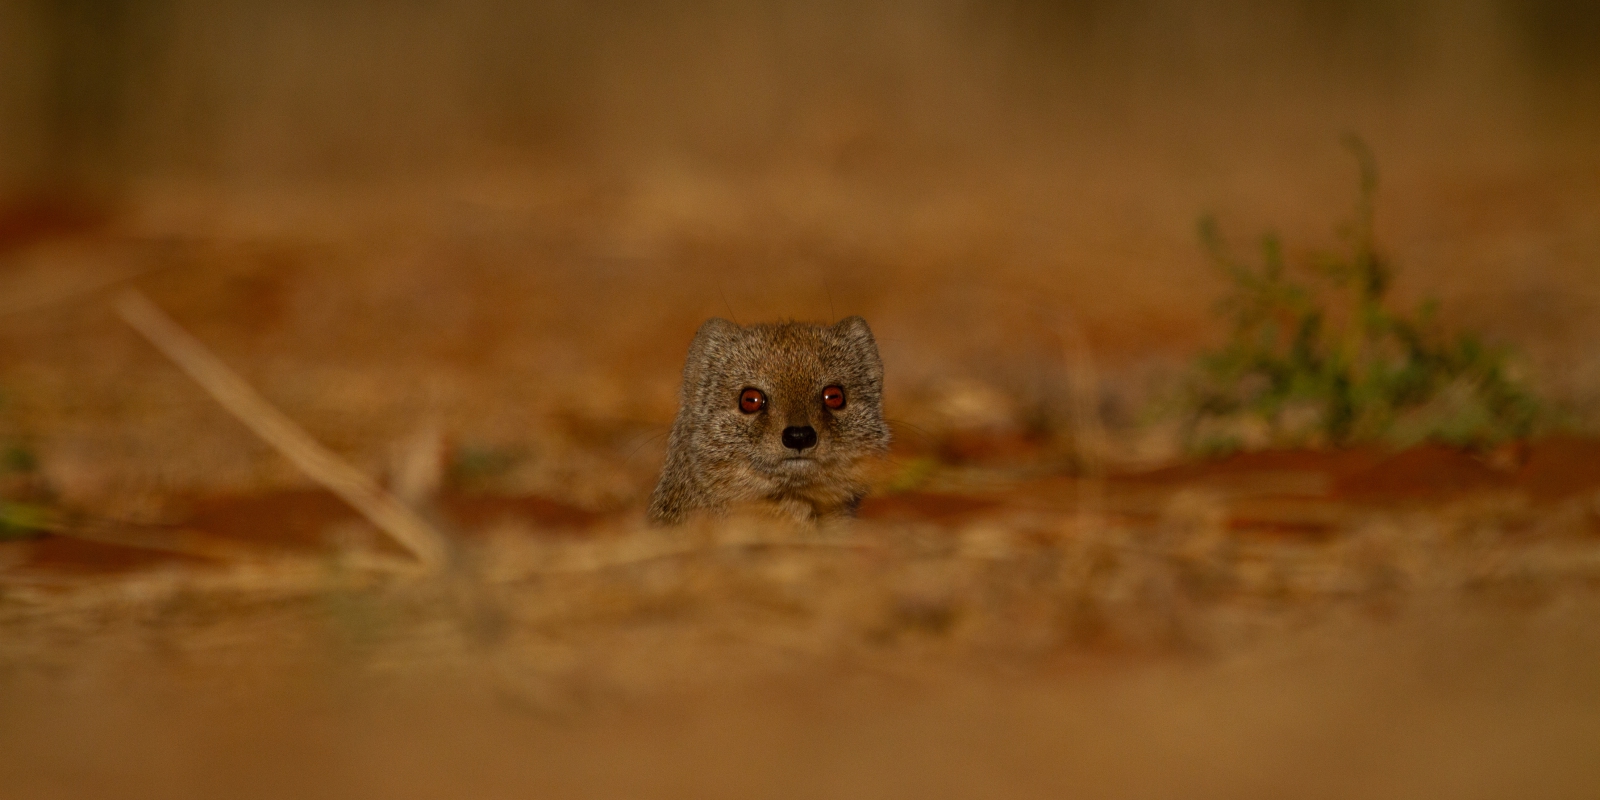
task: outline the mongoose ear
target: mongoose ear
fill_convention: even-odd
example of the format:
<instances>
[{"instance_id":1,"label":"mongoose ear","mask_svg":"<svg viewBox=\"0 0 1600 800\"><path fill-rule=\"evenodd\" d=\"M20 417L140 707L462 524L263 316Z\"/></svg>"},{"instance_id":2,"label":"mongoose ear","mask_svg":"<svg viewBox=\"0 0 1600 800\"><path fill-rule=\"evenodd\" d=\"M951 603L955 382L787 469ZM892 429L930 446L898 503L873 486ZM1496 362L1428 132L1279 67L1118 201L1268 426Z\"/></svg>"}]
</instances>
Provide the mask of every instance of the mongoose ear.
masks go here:
<instances>
[{"instance_id":1,"label":"mongoose ear","mask_svg":"<svg viewBox=\"0 0 1600 800\"><path fill-rule=\"evenodd\" d=\"M738 325L722 318L711 318L700 326L690 346L684 369L683 395L686 401L692 392L702 385L704 376L711 361L724 344L732 341L741 329Z\"/></svg>"},{"instance_id":2,"label":"mongoose ear","mask_svg":"<svg viewBox=\"0 0 1600 800\"><path fill-rule=\"evenodd\" d=\"M846 343L876 379L881 380L883 372L882 361L873 335L866 321L859 315L845 318L831 327Z\"/></svg>"},{"instance_id":3,"label":"mongoose ear","mask_svg":"<svg viewBox=\"0 0 1600 800\"><path fill-rule=\"evenodd\" d=\"M716 345L729 341L740 331L740 326L723 318L714 317L703 323L699 328L690 347L690 359L694 360L696 356L705 354L714 349Z\"/></svg>"},{"instance_id":4,"label":"mongoose ear","mask_svg":"<svg viewBox=\"0 0 1600 800\"><path fill-rule=\"evenodd\" d=\"M833 325L833 329L851 343L875 353L877 348L873 335L865 319L860 316L850 316Z\"/></svg>"}]
</instances>

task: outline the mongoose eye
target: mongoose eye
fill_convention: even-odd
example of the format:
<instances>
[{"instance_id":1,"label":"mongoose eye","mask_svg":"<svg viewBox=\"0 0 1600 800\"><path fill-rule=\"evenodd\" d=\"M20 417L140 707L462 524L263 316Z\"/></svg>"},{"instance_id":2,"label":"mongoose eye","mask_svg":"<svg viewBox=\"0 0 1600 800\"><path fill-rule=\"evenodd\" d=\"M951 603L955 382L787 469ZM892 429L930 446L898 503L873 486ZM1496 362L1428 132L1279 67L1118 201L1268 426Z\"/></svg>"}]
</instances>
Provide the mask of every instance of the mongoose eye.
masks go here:
<instances>
[{"instance_id":1,"label":"mongoose eye","mask_svg":"<svg viewBox=\"0 0 1600 800\"><path fill-rule=\"evenodd\" d=\"M822 400L825 406L834 410L842 409L846 404L846 398L843 388L836 385L831 385L824 388L822 392Z\"/></svg>"},{"instance_id":2,"label":"mongoose eye","mask_svg":"<svg viewBox=\"0 0 1600 800\"><path fill-rule=\"evenodd\" d=\"M746 388L741 393L739 401L739 409L746 414L753 414L763 410L767 402L765 394L760 390L752 388Z\"/></svg>"}]
</instances>

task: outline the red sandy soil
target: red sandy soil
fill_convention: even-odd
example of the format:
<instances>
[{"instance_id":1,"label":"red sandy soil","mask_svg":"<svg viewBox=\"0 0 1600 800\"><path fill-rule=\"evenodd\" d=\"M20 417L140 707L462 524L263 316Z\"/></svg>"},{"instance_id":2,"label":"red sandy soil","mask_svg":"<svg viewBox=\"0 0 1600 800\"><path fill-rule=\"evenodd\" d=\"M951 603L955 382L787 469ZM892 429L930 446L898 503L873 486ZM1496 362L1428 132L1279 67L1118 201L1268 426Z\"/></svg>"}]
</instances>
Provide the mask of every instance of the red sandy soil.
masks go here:
<instances>
[{"instance_id":1,"label":"red sandy soil","mask_svg":"<svg viewBox=\"0 0 1600 800\"><path fill-rule=\"evenodd\" d=\"M87 198L61 192L14 196L0 202L0 255L23 249L40 242L86 235L103 228L111 221L113 215L108 208Z\"/></svg>"},{"instance_id":2,"label":"red sandy soil","mask_svg":"<svg viewBox=\"0 0 1600 800\"><path fill-rule=\"evenodd\" d=\"M1395 452L1370 447L1331 451L1269 451L1242 453L1214 461L1180 465L1126 478L1134 481L1177 484L1227 477L1292 473L1316 474L1327 478L1327 497L1354 503L1395 503L1440 501L1479 491L1521 491L1537 502L1553 502L1600 486L1600 441L1575 437L1554 437L1529 443L1518 443L1485 455L1442 445L1423 445Z\"/></svg>"},{"instance_id":3,"label":"red sandy soil","mask_svg":"<svg viewBox=\"0 0 1600 800\"><path fill-rule=\"evenodd\" d=\"M202 566L215 560L253 552L263 555L332 552L340 545L338 532L362 525L360 515L332 493L314 488L259 493L181 498L170 501L176 511L173 523L158 525L120 523L96 534L97 541L70 535L48 534L32 540L0 543L0 560L17 572L85 575L121 573L167 565ZM500 524L519 524L538 531L569 531L590 528L601 516L548 498L450 494L438 499L430 515L456 535L472 537ZM403 553L385 538L370 533L360 543L381 552Z\"/></svg>"},{"instance_id":4,"label":"red sandy soil","mask_svg":"<svg viewBox=\"0 0 1600 800\"><path fill-rule=\"evenodd\" d=\"M1187 489L1213 492L1226 500L1229 530L1324 538L1335 533L1350 510L1366 507L1439 506L1481 495L1512 496L1543 506L1600 489L1600 440L1558 436L1511 446L1487 455L1439 445L1424 445L1396 452L1367 447L1333 451L1261 451L1106 478L1103 489L1108 512L1138 518L1158 514L1149 497L1168 498ZM204 565L208 559L185 551L184 541L230 545L264 553L318 553L338 547L337 531L361 528L358 514L327 491L306 489L250 494L189 497L173 501L173 521L161 526L126 525L126 542L90 541L58 534L0 545L11 570L57 574L107 574L170 565ZM870 497L863 504L859 517L872 522L922 523L949 528L1014 509L1068 510L1076 507L1081 478L1059 477L1017 482L1006 490L964 493L911 491ZM439 497L428 512L446 531L473 538L498 525L532 534L583 533L609 516L538 496L507 496L453 492ZM365 543L382 551L399 552L380 536Z\"/></svg>"}]
</instances>

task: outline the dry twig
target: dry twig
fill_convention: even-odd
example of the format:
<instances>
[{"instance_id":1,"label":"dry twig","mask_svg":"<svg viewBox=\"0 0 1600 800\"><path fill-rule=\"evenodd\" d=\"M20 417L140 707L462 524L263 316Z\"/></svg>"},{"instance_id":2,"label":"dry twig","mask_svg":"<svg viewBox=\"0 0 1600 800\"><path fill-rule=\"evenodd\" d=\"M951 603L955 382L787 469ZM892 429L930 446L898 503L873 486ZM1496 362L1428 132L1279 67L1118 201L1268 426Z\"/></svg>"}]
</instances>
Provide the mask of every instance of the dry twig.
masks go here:
<instances>
[{"instance_id":1,"label":"dry twig","mask_svg":"<svg viewBox=\"0 0 1600 800\"><path fill-rule=\"evenodd\" d=\"M307 432L271 404L197 340L136 289L125 290L115 303L119 315L203 388L228 411L322 486L339 496L414 555L427 568L443 564L446 554L445 540L433 527L362 473L311 437Z\"/></svg>"}]
</instances>

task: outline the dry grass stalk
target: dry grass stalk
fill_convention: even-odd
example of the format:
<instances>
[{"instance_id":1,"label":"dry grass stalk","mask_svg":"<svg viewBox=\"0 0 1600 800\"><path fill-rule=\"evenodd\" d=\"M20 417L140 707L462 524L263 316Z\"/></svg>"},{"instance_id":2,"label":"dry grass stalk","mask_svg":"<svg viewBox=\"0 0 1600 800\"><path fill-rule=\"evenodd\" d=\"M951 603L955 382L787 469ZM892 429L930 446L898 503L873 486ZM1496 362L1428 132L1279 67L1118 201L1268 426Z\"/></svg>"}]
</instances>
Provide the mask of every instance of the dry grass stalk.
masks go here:
<instances>
[{"instance_id":1,"label":"dry grass stalk","mask_svg":"<svg viewBox=\"0 0 1600 800\"><path fill-rule=\"evenodd\" d=\"M1054 314L1054 327L1060 338L1063 357L1069 373L1069 384L1072 434L1080 465L1077 531L1079 535L1102 526L1105 507L1105 468L1109 450L1108 436L1100 412L1101 385L1092 348L1082 327L1070 313L1063 310Z\"/></svg>"},{"instance_id":2,"label":"dry grass stalk","mask_svg":"<svg viewBox=\"0 0 1600 800\"><path fill-rule=\"evenodd\" d=\"M119 315L202 387L228 411L322 486L335 493L416 557L425 567L437 567L446 560L445 539L430 525L370 478L329 450L271 404L197 340L136 289L130 289L120 294L115 304Z\"/></svg>"}]
</instances>

